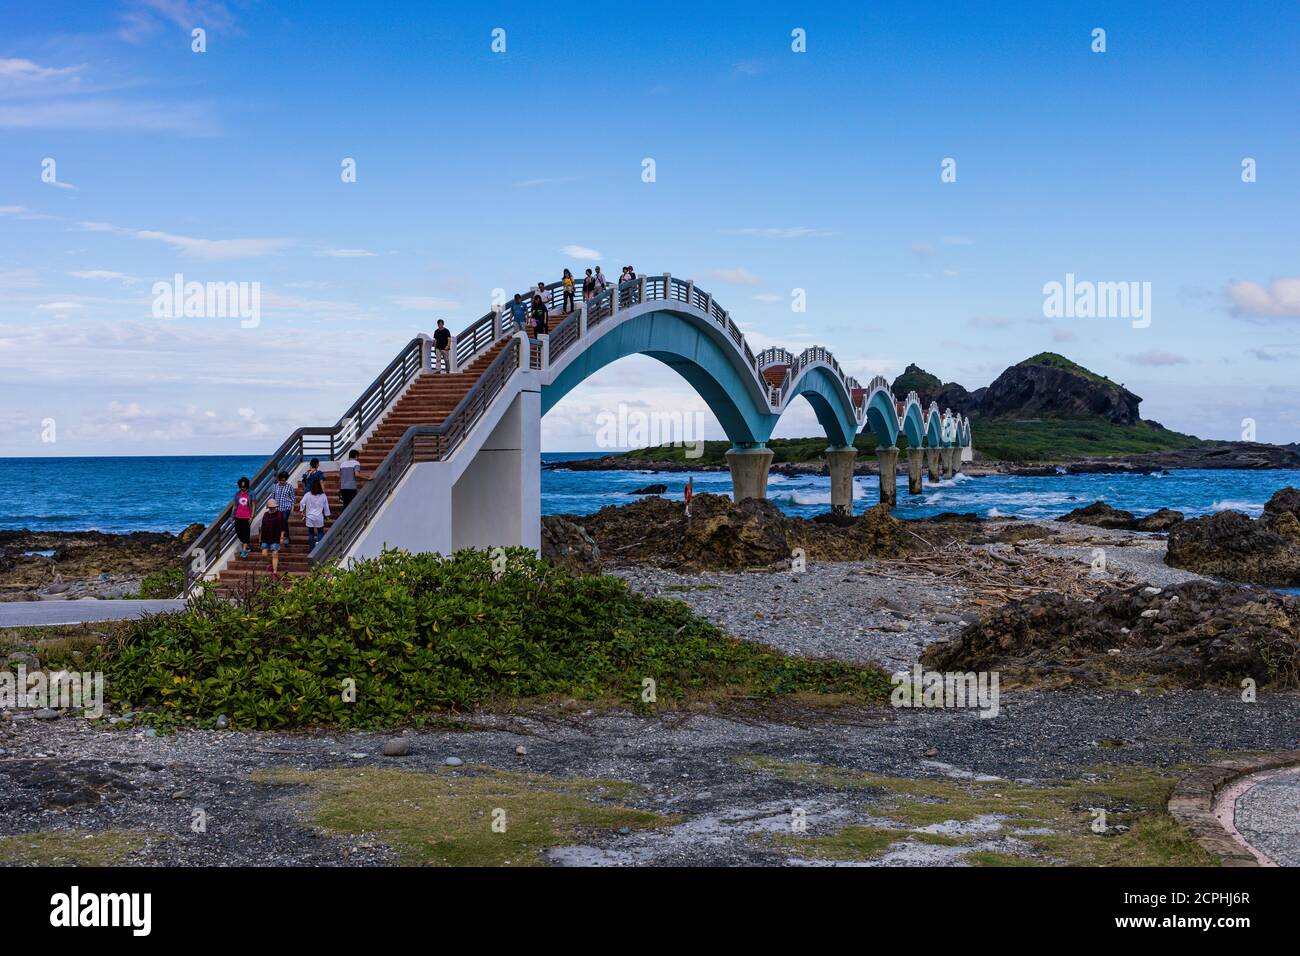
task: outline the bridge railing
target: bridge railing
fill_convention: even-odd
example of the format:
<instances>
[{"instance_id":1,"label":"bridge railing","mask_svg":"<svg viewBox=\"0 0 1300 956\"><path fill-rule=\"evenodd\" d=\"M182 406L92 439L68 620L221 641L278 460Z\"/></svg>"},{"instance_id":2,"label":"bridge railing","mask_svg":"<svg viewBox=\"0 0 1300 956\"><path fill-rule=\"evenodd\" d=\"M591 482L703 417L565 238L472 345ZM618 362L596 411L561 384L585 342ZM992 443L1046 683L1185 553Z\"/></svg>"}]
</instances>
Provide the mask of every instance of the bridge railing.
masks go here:
<instances>
[{"instance_id":1,"label":"bridge railing","mask_svg":"<svg viewBox=\"0 0 1300 956\"><path fill-rule=\"evenodd\" d=\"M523 337L516 335L513 342L502 350L441 425L414 425L407 429L373 475L336 519L310 556L312 566L344 556L373 520L413 464L444 460L451 456L490 407L523 360Z\"/></svg>"},{"instance_id":2,"label":"bridge railing","mask_svg":"<svg viewBox=\"0 0 1300 956\"><path fill-rule=\"evenodd\" d=\"M281 471L292 473L302 463L311 459L334 460L343 457L383 413L389 402L399 396L408 382L429 365L429 338L422 335L412 339L366 389L334 426L303 427L293 432L250 479L250 490L255 503L263 502ZM213 568L236 539L233 500L191 545L186 554L185 593Z\"/></svg>"}]
</instances>

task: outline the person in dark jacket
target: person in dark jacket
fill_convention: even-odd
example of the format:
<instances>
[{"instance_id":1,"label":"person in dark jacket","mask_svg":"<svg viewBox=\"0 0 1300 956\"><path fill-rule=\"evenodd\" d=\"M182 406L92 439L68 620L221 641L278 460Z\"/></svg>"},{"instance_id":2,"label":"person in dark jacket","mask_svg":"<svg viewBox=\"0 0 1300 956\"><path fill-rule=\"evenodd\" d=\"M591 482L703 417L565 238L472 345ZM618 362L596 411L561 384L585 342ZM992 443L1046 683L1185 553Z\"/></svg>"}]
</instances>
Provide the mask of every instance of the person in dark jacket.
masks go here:
<instances>
[{"instance_id":1,"label":"person in dark jacket","mask_svg":"<svg viewBox=\"0 0 1300 956\"><path fill-rule=\"evenodd\" d=\"M285 532L287 523L286 516L281 513L276 499L273 495L266 501L266 508L263 515L259 534L261 551L265 554L269 552L271 568L273 578L278 579L278 557L280 549L280 541Z\"/></svg>"}]
</instances>

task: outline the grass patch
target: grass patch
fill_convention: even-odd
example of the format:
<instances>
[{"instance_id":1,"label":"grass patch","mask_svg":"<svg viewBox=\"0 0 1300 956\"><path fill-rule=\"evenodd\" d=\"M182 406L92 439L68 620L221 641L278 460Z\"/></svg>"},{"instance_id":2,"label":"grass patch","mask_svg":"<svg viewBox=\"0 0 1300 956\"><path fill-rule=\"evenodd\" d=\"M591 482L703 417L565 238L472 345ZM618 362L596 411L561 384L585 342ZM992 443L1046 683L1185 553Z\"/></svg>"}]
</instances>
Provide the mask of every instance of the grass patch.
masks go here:
<instances>
[{"instance_id":1,"label":"grass patch","mask_svg":"<svg viewBox=\"0 0 1300 956\"><path fill-rule=\"evenodd\" d=\"M316 771L270 770L253 773L254 782L308 786L317 824L335 832L373 836L392 847L404 864L450 866L523 866L543 864L542 853L547 848L589 841L600 833L623 828L652 828L674 823L672 819L612 802L636 793L635 785L600 779L566 779L480 767L467 767L456 773L342 768ZM503 833L493 830L494 820L504 820Z\"/></svg>"},{"instance_id":2,"label":"grass patch","mask_svg":"<svg viewBox=\"0 0 1300 956\"><path fill-rule=\"evenodd\" d=\"M113 704L156 708L144 718L161 725L228 715L232 727L267 729L301 724L375 728L467 712L490 700L560 697L615 701L641 710L642 679L653 678L660 705L682 704L702 694L710 699L769 699L797 693L851 696L863 702L887 699L889 678L878 668L788 657L760 644L731 638L678 600L645 599L614 576L570 576L525 549L511 549L505 570L496 574L489 552L466 549L445 560L438 555L391 552L344 570L326 566L288 586L270 586L236 603L205 596L186 611L130 623L121 641L103 646L97 662L105 673Z\"/></svg>"},{"instance_id":3,"label":"grass patch","mask_svg":"<svg viewBox=\"0 0 1300 956\"><path fill-rule=\"evenodd\" d=\"M143 832L111 830L94 832L56 830L0 837L0 865L57 866L80 866L97 867L119 865L125 862L130 854L144 847L147 840L159 836Z\"/></svg>"},{"instance_id":4,"label":"grass patch","mask_svg":"<svg viewBox=\"0 0 1300 956\"><path fill-rule=\"evenodd\" d=\"M1127 425L1114 424L1100 416L1079 418L1047 418L1023 420L1012 418L972 418L973 444L984 459L998 461L1061 461L1080 456L1119 456L1209 446L1215 443L1144 422ZM773 463L793 463L824 460L826 442L824 438L772 439L766 444L774 453ZM659 446L629 451L618 457L655 462L686 462L685 449L680 446ZM691 461L712 465L724 463L729 442L706 442L702 456ZM861 457L876 450L877 442L869 430L854 438ZM905 436L900 436L899 446L905 448L907 444Z\"/></svg>"},{"instance_id":5,"label":"grass patch","mask_svg":"<svg viewBox=\"0 0 1300 956\"><path fill-rule=\"evenodd\" d=\"M1085 779L1026 784L1007 781L980 783L959 780L890 777L816 765L776 761L769 758L747 757L741 763L801 785L857 789L871 792L864 809L872 815L915 828L950 821L966 821L989 815L1002 816L1001 829L971 836L981 841L1013 836L1037 849L1039 856L1029 861L1011 854L1017 865L1061 863L1084 866L1214 866L1218 860L1203 850L1165 811L1169 794L1183 768L1103 767ZM1105 810L1106 832L1093 832L1093 807ZM1051 830L1044 834L1016 834L1027 829ZM902 839L916 834L885 829ZM995 859L979 865L997 865Z\"/></svg>"}]
</instances>

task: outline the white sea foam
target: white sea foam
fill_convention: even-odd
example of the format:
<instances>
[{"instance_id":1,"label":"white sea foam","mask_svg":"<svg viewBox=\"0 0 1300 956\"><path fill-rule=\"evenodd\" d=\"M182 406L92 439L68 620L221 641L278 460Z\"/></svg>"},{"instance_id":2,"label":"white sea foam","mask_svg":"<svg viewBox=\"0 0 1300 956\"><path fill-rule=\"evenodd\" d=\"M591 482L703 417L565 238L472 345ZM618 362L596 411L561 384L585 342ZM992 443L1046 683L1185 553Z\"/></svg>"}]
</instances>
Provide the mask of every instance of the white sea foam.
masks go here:
<instances>
[{"instance_id":1,"label":"white sea foam","mask_svg":"<svg viewBox=\"0 0 1300 956\"><path fill-rule=\"evenodd\" d=\"M1230 499L1226 499L1221 501L1215 501L1211 506L1211 510L1216 512L1230 510L1242 511L1251 514L1258 514L1263 512L1263 503L1242 500Z\"/></svg>"}]
</instances>

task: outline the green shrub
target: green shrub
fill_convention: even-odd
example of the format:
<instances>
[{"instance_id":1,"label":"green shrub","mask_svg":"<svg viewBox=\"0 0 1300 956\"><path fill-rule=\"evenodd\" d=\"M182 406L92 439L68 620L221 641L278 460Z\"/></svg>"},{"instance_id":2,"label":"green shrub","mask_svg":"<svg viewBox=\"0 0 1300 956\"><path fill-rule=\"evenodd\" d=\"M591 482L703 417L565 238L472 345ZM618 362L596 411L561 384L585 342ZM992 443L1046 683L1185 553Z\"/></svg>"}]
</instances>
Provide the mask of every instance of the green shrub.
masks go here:
<instances>
[{"instance_id":1,"label":"green shrub","mask_svg":"<svg viewBox=\"0 0 1300 956\"><path fill-rule=\"evenodd\" d=\"M789 658L763 646L731 638L678 602L642 598L617 577L568 575L525 549L510 549L505 570L497 576L488 552L465 550L444 561L438 555L391 552L344 570L327 566L286 586L270 586L234 603L205 594L185 613L157 616L135 623L120 642L103 652L108 694L114 702L156 707L155 721L228 715L233 727L264 728L309 724L378 727L471 709L491 698L525 698L552 695L613 699L641 707L642 678L653 678L659 700L681 700L700 691L725 690L753 698L805 691L881 701L889 691L888 678L877 669ZM356 702L342 700L347 679L355 682Z\"/></svg>"},{"instance_id":2,"label":"green shrub","mask_svg":"<svg viewBox=\"0 0 1300 956\"><path fill-rule=\"evenodd\" d=\"M138 596L142 599L167 599L179 597L184 587L184 568L177 566L152 572L143 578Z\"/></svg>"}]
</instances>

